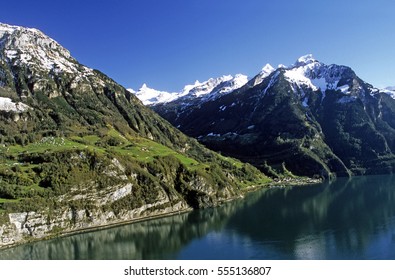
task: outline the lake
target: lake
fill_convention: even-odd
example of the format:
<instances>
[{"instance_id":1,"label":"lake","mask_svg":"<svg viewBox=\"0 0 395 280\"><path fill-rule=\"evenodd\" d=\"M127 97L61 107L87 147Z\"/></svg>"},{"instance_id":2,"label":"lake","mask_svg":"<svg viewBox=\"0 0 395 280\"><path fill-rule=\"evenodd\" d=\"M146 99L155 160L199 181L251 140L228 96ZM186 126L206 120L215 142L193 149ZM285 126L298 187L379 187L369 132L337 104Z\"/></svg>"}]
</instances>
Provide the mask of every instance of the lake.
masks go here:
<instances>
[{"instance_id":1,"label":"lake","mask_svg":"<svg viewBox=\"0 0 395 280\"><path fill-rule=\"evenodd\" d=\"M347 178L340 178L334 181L308 186L264 189L247 195L246 198L227 203L218 208L198 210L187 213L75 235L27 244L0 251L0 259L108 259L296 259L395 259L395 175L384 175Z\"/></svg>"}]
</instances>

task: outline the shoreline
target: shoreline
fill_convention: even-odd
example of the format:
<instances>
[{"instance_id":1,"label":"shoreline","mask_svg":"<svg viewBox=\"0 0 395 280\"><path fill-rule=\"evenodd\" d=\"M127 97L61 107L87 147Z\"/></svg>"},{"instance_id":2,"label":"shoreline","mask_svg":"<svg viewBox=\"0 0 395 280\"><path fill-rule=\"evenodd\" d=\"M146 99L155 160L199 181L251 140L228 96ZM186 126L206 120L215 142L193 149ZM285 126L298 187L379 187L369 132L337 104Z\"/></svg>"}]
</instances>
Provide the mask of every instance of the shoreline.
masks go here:
<instances>
[{"instance_id":1,"label":"shoreline","mask_svg":"<svg viewBox=\"0 0 395 280\"><path fill-rule=\"evenodd\" d=\"M50 234L42 238L27 237L21 241L2 246L0 244L0 252L8 249L26 244L32 243L70 236L79 234L92 232L124 225L132 224L167 217L174 216L178 214L182 214L198 210L191 207L188 207L183 209L169 212L150 215L133 219L114 222L102 225L90 226L85 228L62 231L57 233ZM240 195L235 196L227 199L219 200L216 204L205 208L218 207L225 203L229 203L238 199L244 199L246 194L258 191L263 189L282 188L293 186L302 186L320 183L324 180L319 179L305 178L286 178L282 180L273 181L264 185L256 185L248 187L242 190Z\"/></svg>"},{"instance_id":2,"label":"shoreline","mask_svg":"<svg viewBox=\"0 0 395 280\"><path fill-rule=\"evenodd\" d=\"M190 212L196 209L192 208L185 208L185 209L164 213L146 216L133 219L115 222L110 223L103 225L92 226L84 228L64 231L48 235L42 238L38 238L28 237L22 241L13 243L8 245L0 246L0 251L20 246L25 244L29 244L42 241L45 241L57 238L61 238L74 235L85 233L92 232L124 225L137 223L167 217L173 216L178 214L182 214Z\"/></svg>"}]
</instances>

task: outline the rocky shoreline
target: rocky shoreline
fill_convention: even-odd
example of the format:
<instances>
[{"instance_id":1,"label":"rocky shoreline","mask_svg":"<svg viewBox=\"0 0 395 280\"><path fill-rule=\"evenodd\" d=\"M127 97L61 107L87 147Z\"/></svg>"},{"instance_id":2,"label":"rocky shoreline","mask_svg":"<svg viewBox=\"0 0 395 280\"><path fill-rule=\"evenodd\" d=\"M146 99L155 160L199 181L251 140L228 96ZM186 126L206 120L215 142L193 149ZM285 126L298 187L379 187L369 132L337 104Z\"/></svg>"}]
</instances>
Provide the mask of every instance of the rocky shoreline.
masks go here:
<instances>
[{"instance_id":1,"label":"rocky shoreline","mask_svg":"<svg viewBox=\"0 0 395 280\"><path fill-rule=\"evenodd\" d=\"M193 210L185 203L181 201L174 205L166 206L157 202L155 205L148 205L126 212L120 217L115 217L114 212L102 212L100 211L87 213L85 209L73 215L72 210L67 210L51 219L44 213L31 212L13 213L8 213L9 222L0 226L0 250L30 242L48 239L55 237L79 233L81 232L92 231L104 228L151 219L172 215ZM162 208L157 206L163 206Z\"/></svg>"},{"instance_id":2,"label":"rocky shoreline","mask_svg":"<svg viewBox=\"0 0 395 280\"><path fill-rule=\"evenodd\" d=\"M84 209L77 211L70 209L61 209L50 215L46 213L31 212L11 213L7 214L9 221L0 226L0 250L30 242L39 241L61 236L65 236L82 232L94 231L105 228L173 215L180 214L194 209L182 200L172 204L168 199L163 197L161 200L153 204L145 205L139 208L124 212L122 215L116 215L111 211L106 212L101 210L91 211ZM306 185L319 183L323 180L307 178L285 178L287 179L277 180L265 185L253 186L245 189L242 194L227 198L219 199L212 207L237 199L243 198L246 193L257 191L264 188L268 188Z\"/></svg>"}]
</instances>

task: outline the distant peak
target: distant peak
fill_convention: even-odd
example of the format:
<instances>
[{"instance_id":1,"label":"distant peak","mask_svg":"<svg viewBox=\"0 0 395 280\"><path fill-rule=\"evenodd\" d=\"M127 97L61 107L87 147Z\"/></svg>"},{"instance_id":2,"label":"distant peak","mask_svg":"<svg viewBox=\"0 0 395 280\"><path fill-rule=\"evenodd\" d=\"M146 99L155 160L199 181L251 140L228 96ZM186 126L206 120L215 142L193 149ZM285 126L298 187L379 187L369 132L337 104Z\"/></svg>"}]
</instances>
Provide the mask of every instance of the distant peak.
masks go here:
<instances>
[{"instance_id":1,"label":"distant peak","mask_svg":"<svg viewBox=\"0 0 395 280\"><path fill-rule=\"evenodd\" d=\"M276 70L276 69L269 64L266 64L262 69L258 75L254 77L254 78L250 84L250 86L252 82L252 86L254 86L261 83L263 80Z\"/></svg>"},{"instance_id":2,"label":"distant peak","mask_svg":"<svg viewBox=\"0 0 395 280\"><path fill-rule=\"evenodd\" d=\"M299 66L303 66L316 62L318 62L319 61L315 59L312 54L309 54L302 56L299 58L298 59L294 65L294 66L298 67Z\"/></svg>"},{"instance_id":3,"label":"distant peak","mask_svg":"<svg viewBox=\"0 0 395 280\"><path fill-rule=\"evenodd\" d=\"M273 72L274 70L275 72L275 68L271 66L271 65L267 63L263 68L262 67L261 73L269 73L269 74Z\"/></svg>"}]
</instances>

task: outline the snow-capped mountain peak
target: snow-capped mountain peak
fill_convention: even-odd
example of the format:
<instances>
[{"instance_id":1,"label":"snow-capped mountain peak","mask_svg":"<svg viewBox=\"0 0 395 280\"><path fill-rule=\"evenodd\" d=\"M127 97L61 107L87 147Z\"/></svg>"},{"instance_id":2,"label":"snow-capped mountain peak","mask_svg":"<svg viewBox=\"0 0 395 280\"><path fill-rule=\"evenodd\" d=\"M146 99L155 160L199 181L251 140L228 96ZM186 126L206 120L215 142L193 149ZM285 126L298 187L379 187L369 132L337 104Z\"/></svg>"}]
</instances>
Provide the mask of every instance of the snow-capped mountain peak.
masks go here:
<instances>
[{"instance_id":1,"label":"snow-capped mountain peak","mask_svg":"<svg viewBox=\"0 0 395 280\"><path fill-rule=\"evenodd\" d=\"M287 80L294 85L298 87L308 87L314 89L312 90L317 90L318 88L311 79L317 78L321 68L322 64L315 60L312 55L307 55L299 58L296 63L285 69L284 75Z\"/></svg>"},{"instance_id":2,"label":"snow-capped mountain peak","mask_svg":"<svg viewBox=\"0 0 395 280\"><path fill-rule=\"evenodd\" d=\"M35 28L28 28L0 23L0 48L2 52L0 55L10 64L19 66L26 65L48 73L49 71L72 73L78 73L78 64L75 59L71 56L70 52L54 40Z\"/></svg>"},{"instance_id":3,"label":"snow-capped mountain peak","mask_svg":"<svg viewBox=\"0 0 395 280\"><path fill-rule=\"evenodd\" d=\"M160 91L149 88L144 84L137 92L130 89L128 90L136 95L145 105L153 105L161 103L167 103L179 99L186 101L198 98L202 98L205 100L210 99L214 99L222 95L227 94L245 85L248 80L247 76L240 74L238 74L233 77L232 75L225 75L218 78L211 78L204 82L199 82L197 79L194 84L187 85L179 92L170 93L165 91Z\"/></svg>"},{"instance_id":4,"label":"snow-capped mountain peak","mask_svg":"<svg viewBox=\"0 0 395 280\"><path fill-rule=\"evenodd\" d=\"M134 91L133 89L128 89L129 92L133 93L137 97L146 105L150 105L158 103L169 102L177 98L177 93L171 93L169 92L156 90L149 87L148 87L146 83L144 83L138 91Z\"/></svg>"},{"instance_id":5,"label":"snow-capped mountain peak","mask_svg":"<svg viewBox=\"0 0 395 280\"><path fill-rule=\"evenodd\" d=\"M297 60L294 65L295 67L304 66L313 63L317 62L319 61L315 59L312 54L309 54L302 56L299 58Z\"/></svg>"},{"instance_id":6,"label":"snow-capped mountain peak","mask_svg":"<svg viewBox=\"0 0 395 280\"><path fill-rule=\"evenodd\" d=\"M285 69L284 76L292 85L295 92L298 89L309 88L315 91L320 89L324 94L327 89L334 90L339 90L344 94L350 93L350 85L338 84L347 71L348 75L353 72L349 67L336 65L327 65L318 61L310 54L308 54L299 58L295 64Z\"/></svg>"},{"instance_id":7,"label":"snow-capped mountain peak","mask_svg":"<svg viewBox=\"0 0 395 280\"><path fill-rule=\"evenodd\" d=\"M289 82L293 91L303 99L305 98L305 90L308 89L314 92L321 91L323 101L327 90L332 90L347 95L344 100L354 100L356 96L362 96L367 92L374 93L380 91L367 88L362 88L353 70L349 67L335 64L327 65L315 59L313 55L309 54L299 57L296 62L289 66L281 65L276 69L267 63L256 76L249 81L247 76L240 74L233 76L227 75L217 78L212 78L200 83L197 79L194 84L186 85L180 92L172 93L150 89L144 85L139 91L134 93L145 105L155 105L161 103L166 103L177 100L185 106L189 104L199 104L203 102L214 100L225 94L227 94L246 85L251 88L260 84L269 77L271 79L262 91L265 95L270 89L274 85L277 78L280 74ZM386 90L391 96L395 96L394 91Z\"/></svg>"},{"instance_id":8,"label":"snow-capped mountain peak","mask_svg":"<svg viewBox=\"0 0 395 280\"><path fill-rule=\"evenodd\" d=\"M267 63L262 69L260 73L270 75L274 70L275 72L275 68L269 64Z\"/></svg>"},{"instance_id":9,"label":"snow-capped mountain peak","mask_svg":"<svg viewBox=\"0 0 395 280\"><path fill-rule=\"evenodd\" d=\"M195 85L189 85L185 86L180 96L180 97L185 96L198 97L209 94L214 92L212 91L217 91L220 93L228 92L239 87L240 87L246 83L247 77L243 75L239 74L234 77L231 75L225 75L218 78L211 78L204 82L200 83L196 80Z\"/></svg>"},{"instance_id":10,"label":"snow-capped mountain peak","mask_svg":"<svg viewBox=\"0 0 395 280\"><path fill-rule=\"evenodd\" d=\"M261 83L263 80L276 70L276 69L269 64L266 64L262 69L258 75L254 77L254 78L249 84L252 86L254 86Z\"/></svg>"}]
</instances>

